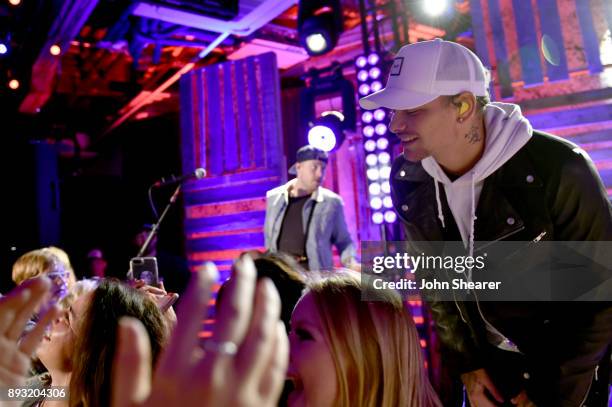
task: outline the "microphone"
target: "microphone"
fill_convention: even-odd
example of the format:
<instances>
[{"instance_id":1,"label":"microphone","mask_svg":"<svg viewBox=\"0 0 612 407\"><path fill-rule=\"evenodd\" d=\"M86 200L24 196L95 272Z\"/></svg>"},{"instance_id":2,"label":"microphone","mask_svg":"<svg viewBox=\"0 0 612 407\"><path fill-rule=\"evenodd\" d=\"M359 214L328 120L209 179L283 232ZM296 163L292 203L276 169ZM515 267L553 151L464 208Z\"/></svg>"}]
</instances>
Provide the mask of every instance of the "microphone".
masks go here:
<instances>
[{"instance_id":1,"label":"microphone","mask_svg":"<svg viewBox=\"0 0 612 407\"><path fill-rule=\"evenodd\" d=\"M172 175L166 178L163 178L152 185L155 187L160 187L172 184L181 183L189 180L196 179L203 179L206 175L206 170L203 168L196 168L193 172L185 174L179 177Z\"/></svg>"}]
</instances>

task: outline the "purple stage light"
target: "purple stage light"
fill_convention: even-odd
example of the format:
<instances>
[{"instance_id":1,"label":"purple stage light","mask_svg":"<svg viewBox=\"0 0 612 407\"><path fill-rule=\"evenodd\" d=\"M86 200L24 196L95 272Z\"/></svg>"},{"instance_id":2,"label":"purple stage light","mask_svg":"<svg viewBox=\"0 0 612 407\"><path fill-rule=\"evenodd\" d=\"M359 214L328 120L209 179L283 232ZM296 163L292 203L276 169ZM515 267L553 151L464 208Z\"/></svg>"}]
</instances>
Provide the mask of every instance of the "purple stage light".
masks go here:
<instances>
[{"instance_id":1,"label":"purple stage light","mask_svg":"<svg viewBox=\"0 0 612 407\"><path fill-rule=\"evenodd\" d=\"M359 86L359 93L362 95L367 95L370 91L370 87L368 84L364 83Z\"/></svg>"},{"instance_id":2,"label":"purple stage light","mask_svg":"<svg viewBox=\"0 0 612 407\"><path fill-rule=\"evenodd\" d=\"M384 217L382 213L380 212L374 212L372 216L372 221L376 224L382 224L384 220Z\"/></svg>"},{"instance_id":3,"label":"purple stage light","mask_svg":"<svg viewBox=\"0 0 612 407\"><path fill-rule=\"evenodd\" d=\"M376 133L381 136L385 134L387 131L387 127L385 124L381 123L380 123L376 125L375 130Z\"/></svg>"},{"instance_id":4,"label":"purple stage light","mask_svg":"<svg viewBox=\"0 0 612 407\"><path fill-rule=\"evenodd\" d=\"M4 43L0 43L0 55L3 55L7 53L8 52L8 48Z\"/></svg>"},{"instance_id":5,"label":"purple stage light","mask_svg":"<svg viewBox=\"0 0 612 407\"><path fill-rule=\"evenodd\" d=\"M370 195L379 195L381 191L381 187L379 183L373 182L375 183L371 183L368 188L369 190Z\"/></svg>"},{"instance_id":6,"label":"purple stage light","mask_svg":"<svg viewBox=\"0 0 612 407\"><path fill-rule=\"evenodd\" d=\"M380 81L376 81L371 84L371 88L372 92L376 92L382 89L382 85Z\"/></svg>"},{"instance_id":7,"label":"purple stage light","mask_svg":"<svg viewBox=\"0 0 612 407\"><path fill-rule=\"evenodd\" d=\"M376 142L373 140L367 140L364 144L365 151L372 152L376 149Z\"/></svg>"},{"instance_id":8,"label":"purple stage light","mask_svg":"<svg viewBox=\"0 0 612 407\"><path fill-rule=\"evenodd\" d=\"M385 150L388 146L389 142L387 138L386 137L382 137L378 139L376 143L379 150Z\"/></svg>"},{"instance_id":9,"label":"purple stage light","mask_svg":"<svg viewBox=\"0 0 612 407\"><path fill-rule=\"evenodd\" d=\"M392 211L386 211L384 215L384 218L387 223L393 223L396 221L397 217L396 213Z\"/></svg>"},{"instance_id":10,"label":"purple stage light","mask_svg":"<svg viewBox=\"0 0 612 407\"><path fill-rule=\"evenodd\" d=\"M363 128L363 132L364 136L368 137L372 137L374 135L374 131L375 131L373 126L369 125Z\"/></svg>"},{"instance_id":11,"label":"purple stage light","mask_svg":"<svg viewBox=\"0 0 612 407\"><path fill-rule=\"evenodd\" d=\"M375 197L371 199L370 203L370 207L375 210L381 209L383 202L379 197Z\"/></svg>"},{"instance_id":12,"label":"purple stage light","mask_svg":"<svg viewBox=\"0 0 612 407\"><path fill-rule=\"evenodd\" d=\"M380 77L381 72L379 68L378 67L374 67L369 70L369 75L372 79L376 79Z\"/></svg>"},{"instance_id":13,"label":"purple stage light","mask_svg":"<svg viewBox=\"0 0 612 407\"><path fill-rule=\"evenodd\" d=\"M378 159L376 154L368 154L366 157L366 162L368 166L373 166L377 165L378 161Z\"/></svg>"},{"instance_id":14,"label":"purple stage light","mask_svg":"<svg viewBox=\"0 0 612 407\"><path fill-rule=\"evenodd\" d=\"M371 65L375 65L379 62L380 58L378 55L378 54L373 53L368 56L368 63Z\"/></svg>"},{"instance_id":15,"label":"purple stage light","mask_svg":"<svg viewBox=\"0 0 612 407\"><path fill-rule=\"evenodd\" d=\"M366 170L367 177L370 181L374 181L378 180L380 176L379 171L377 168L370 168Z\"/></svg>"},{"instance_id":16,"label":"purple stage light","mask_svg":"<svg viewBox=\"0 0 612 407\"><path fill-rule=\"evenodd\" d=\"M392 198L389 196L385 196L382 201L384 207L387 208L392 208L393 206Z\"/></svg>"},{"instance_id":17,"label":"purple stage light","mask_svg":"<svg viewBox=\"0 0 612 407\"><path fill-rule=\"evenodd\" d=\"M390 156L387 152L383 152L378 155L378 161L383 165L387 165L390 161Z\"/></svg>"},{"instance_id":18,"label":"purple stage light","mask_svg":"<svg viewBox=\"0 0 612 407\"><path fill-rule=\"evenodd\" d=\"M383 121L386 115L384 110L382 109L378 109L374 111L374 118L378 121Z\"/></svg>"},{"instance_id":19,"label":"purple stage light","mask_svg":"<svg viewBox=\"0 0 612 407\"><path fill-rule=\"evenodd\" d=\"M383 179L389 179L390 177L391 167L387 166L385 166L379 169L380 177Z\"/></svg>"},{"instance_id":20,"label":"purple stage light","mask_svg":"<svg viewBox=\"0 0 612 407\"><path fill-rule=\"evenodd\" d=\"M365 123L370 123L372 120L373 116L372 112L368 111L365 111L362 115L362 121Z\"/></svg>"},{"instance_id":21,"label":"purple stage light","mask_svg":"<svg viewBox=\"0 0 612 407\"><path fill-rule=\"evenodd\" d=\"M368 78L368 72L365 70L360 70L357 75L357 77L358 81L363 82L365 82Z\"/></svg>"},{"instance_id":22,"label":"purple stage light","mask_svg":"<svg viewBox=\"0 0 612 407\"><path fill-rule=\"evenodd\" d=\"M389 181L384 181L380 186L382 192L386 194L390 194L390 185Z\"/></svg>"},{"instance_id":23,"label":"purple stage light","mask_svg":"<svg viewBox=\"0 0 612 407\"><path fill-rule=\"evenodd\" d=\"M356 59L356 66L360 68L362 68L366 66L367 62L367 60L365 56L361 56Z\"/></svg>"}]
</instances>

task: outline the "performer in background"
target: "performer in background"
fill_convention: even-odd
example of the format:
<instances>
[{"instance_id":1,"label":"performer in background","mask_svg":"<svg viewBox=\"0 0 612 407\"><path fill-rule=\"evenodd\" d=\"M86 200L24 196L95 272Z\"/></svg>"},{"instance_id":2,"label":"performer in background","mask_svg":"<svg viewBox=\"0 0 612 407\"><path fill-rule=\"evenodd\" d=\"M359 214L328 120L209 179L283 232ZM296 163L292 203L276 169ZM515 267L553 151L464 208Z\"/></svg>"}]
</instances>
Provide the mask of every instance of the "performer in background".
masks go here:
<instances>
[{"instance_id":1,"label":"performer in background","mask_svg":"<svg viewBox=\"0 0 612 407\"><path fill-rule=\"evenodd\" d=\"M344 205L341 197L333 192L321 186L325 173L328 157L327 153L307 144L297 151L296 162L288 172L296 177L285 184L267 192L266 212L264 233L266 249L271 252L284 252L293 256L305 268L311 270L333 270L333 261L332 246L335 245L338 250L343 266L359 270L360 266L355 257L355 248L346 224L344 213Z\"/></svg>"}]
</instances>

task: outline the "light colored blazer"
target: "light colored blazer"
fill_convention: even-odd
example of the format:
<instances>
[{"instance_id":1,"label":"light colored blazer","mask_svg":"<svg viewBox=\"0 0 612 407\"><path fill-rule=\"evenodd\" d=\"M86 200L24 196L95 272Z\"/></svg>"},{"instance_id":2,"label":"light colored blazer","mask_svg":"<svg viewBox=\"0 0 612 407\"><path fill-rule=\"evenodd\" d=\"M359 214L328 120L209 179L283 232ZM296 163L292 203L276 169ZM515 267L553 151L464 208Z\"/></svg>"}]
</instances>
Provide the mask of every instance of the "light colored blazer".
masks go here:
<instances>
[{"instance_id":1,"label":"light colored blazer","mask_svg":"<svg viewBox=\"0 0 612 407\"><path fill-rule=\"evenodd\" d=\"M333 270L333 262L332 245L336 246L340 255L342 264L348 268L355 260L355 247L347 227L344 214L344 203L340 196L325 188L319 187L304 205L302 215L303 232L305 234L309 216L315 202L314 211L306 239L306 253L310 270ZM289 187L295 183L295 178L287 183L267 192L266 197L266 213L264 229L266 249L272 252L278 251L277 243L289 200Z\"/></svg>"}]
</instances>

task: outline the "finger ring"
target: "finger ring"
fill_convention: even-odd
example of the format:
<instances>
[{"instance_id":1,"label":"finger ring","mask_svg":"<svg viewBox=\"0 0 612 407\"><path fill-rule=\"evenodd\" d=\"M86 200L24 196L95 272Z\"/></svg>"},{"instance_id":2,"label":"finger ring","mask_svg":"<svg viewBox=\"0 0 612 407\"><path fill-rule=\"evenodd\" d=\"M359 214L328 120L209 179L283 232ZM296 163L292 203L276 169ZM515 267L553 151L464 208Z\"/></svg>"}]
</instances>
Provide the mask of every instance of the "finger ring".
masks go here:
<instances>
[{"instance_id":1,"label":"finger ring","mask_svg":"<svg viewBox=\"0 0 612 407\"><path fill-rule=\"evenodd\" d=\"M238 349L236 343L229 341L218 342L211 340L206 340L203 345L203 349L206 351L232 356L236 354Z\"/></svg>"}]
</instances>

